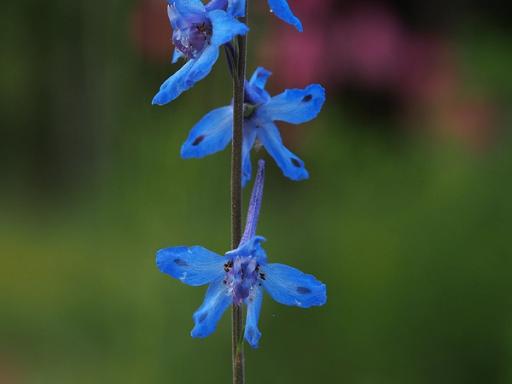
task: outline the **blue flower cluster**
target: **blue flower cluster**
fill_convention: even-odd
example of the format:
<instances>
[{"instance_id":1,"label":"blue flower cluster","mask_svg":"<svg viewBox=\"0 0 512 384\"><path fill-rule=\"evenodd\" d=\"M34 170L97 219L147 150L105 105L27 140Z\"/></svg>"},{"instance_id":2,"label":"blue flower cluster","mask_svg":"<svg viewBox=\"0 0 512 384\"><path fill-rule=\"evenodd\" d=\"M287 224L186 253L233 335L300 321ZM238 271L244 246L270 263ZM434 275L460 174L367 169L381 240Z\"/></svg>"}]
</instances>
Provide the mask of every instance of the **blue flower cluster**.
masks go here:
<instances>
[{"instance_id":1,"label":"blue flower cluster","mask_svg":"<svg viewBox=\"0 0 512 384\"><path fill-rule=\"evenodd\" d=\"M161 271L191 286L209 285L204 301L193 317L195 325L192 331L192 337L205 337L211 334L225 311L231 305L247 305L247 318L245 328L245 339L252 346L257 348L261 334L258 328L258 323L264 290L278 303L305 308L324 305L326 301L326 286L314 277L286 265L268 263L266 254L261 244L266 240L255 234L263 195L264 175L264 161L259 159L258 170L251 197L245 231L238 247L221 256L200 246L183 246L166 248L157 252L157 266ZM168 15L173 31L172 41L175 47L173 64L182 58L187 62L164 82L153 100L153 104L164 105L174 100L209 74L218 58L220 49L224 46L233 52L232 40L248 33L249 29L239 18L243 17L246 7L246 0L212 0L205 4L199 0L167 0ZM264 89L271 73L260 66L244 86L244 116L242 158L242 185L246 185L252 175L251 151L254 146L264 147L287 178L297 181L307 179L309 174L302 160L284 145L276 122L295 124L305 123L315 118L321 110L325 101L325 90L320 84L313 84L301 89L289 89L273 97ZM181 149L181 156L186 159L201 158L225 149L231 141L233 125L233 104L210 111L193 127ZM268 0L269 9L279 18L302 31L302 23L292 12L286 0Z\"/></svg>"}]
</instances>

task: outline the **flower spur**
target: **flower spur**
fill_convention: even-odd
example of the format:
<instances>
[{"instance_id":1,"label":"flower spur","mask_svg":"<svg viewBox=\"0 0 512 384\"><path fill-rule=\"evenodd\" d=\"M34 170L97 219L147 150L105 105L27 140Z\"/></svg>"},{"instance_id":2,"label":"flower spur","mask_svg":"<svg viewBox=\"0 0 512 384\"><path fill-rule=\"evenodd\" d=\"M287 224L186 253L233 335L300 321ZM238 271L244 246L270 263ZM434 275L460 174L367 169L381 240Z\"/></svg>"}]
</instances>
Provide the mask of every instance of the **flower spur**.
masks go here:
<instances>
[{"instance_id":1,"label":"flower spur","mask_svg":"<svg viewBox=\"0 0 512 384\"><path fill-rule=\"evenodd\" d=\"M209 285L203 303L193 315L195 325L191 333L192 337L206 337L215 331L217 324L229 305L247 305L247 316L244 337L252 347L257 348L261 335L258 325L264 290L276 301L282 304L304 308L323 305L326 301L326 286L314 277L289 266L281 264L269 264L264 250L260 244L266 239L255 234L262 200L264 180L264 160L258 162L258 172L250 201L245 230L238 248L221 256L200 246L187 247L183 246L163 249L157 252L156 262L160 271L180 280L184 283L193 286Z\"/></svg>"},{"instance_id":2,"label":"flower spur","mask_svg":"<svg viewBox=\"0 0 512 384\"><path fill-rule=\"evenodd\" d=\"M173 35L172 39L175 46L175 51L173 57L173 63L177 62L180 57L185 57L188 61L175 73L162 84L160 89L153 99L153 104L161 105L168 104L209 74L219 55L219 48L233 39L236 35L245 35L248 31L248 27L236 19L240 12L239 5L227 0L213 0L205 5L199 0L168 0L168 17L173 30Z\"/></svg>"},{"instance_id":3,"label":"flower spur","mask_svg":"<svg viewBox=\"0 0 512 384\"><path fill-rule=\"evenodd\" d=\"M315 118L321 110L325 100L325 90L321 85L317 84L310 85L303 89L289 89L272 98L264 88L271 73L259 66L245 86L245 98L246 116L244 124L242 153L243 169L242 182L244 186L250 179L252 171L250 151L257 142L262 144L281 169L285 176L296 181L307 179L309 174L301 160L284 146L278 128L273 121L282 121L294 124L305 123ZM186 158L201 158L224 149L232 139L232 126L233 106L227 106L213 110L203 117L192 129L181 149L181 157Z\"/></svg>"}]
</instances>

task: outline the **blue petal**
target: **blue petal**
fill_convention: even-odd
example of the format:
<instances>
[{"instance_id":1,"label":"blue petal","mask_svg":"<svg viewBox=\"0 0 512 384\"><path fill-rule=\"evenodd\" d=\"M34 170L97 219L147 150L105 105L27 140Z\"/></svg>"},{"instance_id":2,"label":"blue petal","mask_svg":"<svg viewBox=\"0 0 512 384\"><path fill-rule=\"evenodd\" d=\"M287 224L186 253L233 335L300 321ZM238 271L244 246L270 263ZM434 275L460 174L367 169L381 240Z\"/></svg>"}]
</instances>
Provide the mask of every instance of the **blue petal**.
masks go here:
<instances>
[{"instance_id":1,"label":"blue petal","mask_svg":"<svg viewBox=\"0 0 512 384\"><path fill-rule=\"evenodd\" d=\"M298 31L302 32L303 28L301 23L299 19L293 14L286 0L268 0L268 4L271 10L277 17L286 22L296 27Z\"/></svg>"},{"instance_id":2,"label":"blue petal","mask_svg":"<svg viewBox=\"0 0 512 384\"><path fill-rule=\"evenodd\" d=\"M248 255L250 255L255 258L255 259L260 266L267 264L267 256L266 252L261 244L267 240L261 236L254 236L248 240L244 241L239 247L233 250L226 252L225 256L230 260L234 260L237 256L240 257L245 257Z\"/></svg>"},{"instance_id":3,"label":"blue petal","mask_svg":"<svg viewBox=\"0 0 512 384\"><path fill-rule=\"evenodd\" d=\"M205 6L201 0L168 0L168 4L172 7L174 6L181 16L186 18L191 15L195 15L207 12L206 11Z\"/></svg>"},{"instance_id":4,"label":"blue petal","mask_svg":"<svg viewBox=\"0 0 512 384\"><path fill-rule=\"evenodd\" d=\"M173 30L189 27L191 24L206 20L206 10L201 1L175 0L168 0L167 12L168 14L169 20Z\"/></svg>"},{"instance_id":5,"label":"blue petal","mask_svg":"<svg viewBox=\"0 0 512 384\"><path fill-rule=\"evenodd\" d=\"M198 286L207 284L221 277L224 273L223 266L227 259L200 246L187 247L181 246L162 249L157 252L156 262L160 271L180 280L184 283L193 286Z\"/></svg>"},{"instance_id":6,"label":"blue petal","mask_svg":"<svg viewBox=\"0 0 512 384\"><path fill-rule=\"evenodd\" d=\"M217 60L219 55L219 51L218 47L211 45L204 50L196 60L196 64L191 68L189 75L189 79L192 86L197 82L207 76L210 72L213 66Z\"/></svg>"},{"instance_id":7,"label":"blue petal","mask_svg":"<svg viewBox=\"0 0 512 384\"><path fill-rule=\"evenodd\" d=\"M184 20L180 20L180 15L177 10L175 6L168 5L167 8L167 14L171 25L173 30L178 29L180 26L184 24Z\"/></svg>"},{"instance_id":8,"label":"blue petal","mask_svg":"<svg viewBox=\"0 0 512 384\"><path fill-rule=\"evenodd\" d=\"M230 41L237 35L244 35L250 30L247 26L236 19L224 11L220 10L215 10L208 13L210 20L212 24L212 31L211 44L213 45L220 46Z\"/></svg>"},{"instance_id":9,"label":"blue petal","mask_svg":"<svg viewBox=\"0 0 512 384\"><path fill-rule=\"evenodd\" d=\"M266 264L266 253L260 243L266 242L265 238L261 236L254 236L242 243L236 249L229 251L225 254L228 259L232 260L238 256L241 257L245 257L249 255L256 257L256 261L260 264Z\"/></svg>"},{"instance_id":10,"label":"blue petal","mask_svg":"<svg viewBox=\"0 0 512 384\"><path fill-rule=\"evenodd\" d=\"M211 11L217 9L226 9L228 4L228 0L210 0L205 6L205 7L207 11Z\"/></svg>"},{"instance_id":11,"label":"blue petal","mask_svg":"<svg viewBox=\"0 0 512 384\"><path fill-rule=\"evenodd\" d=\"M195 325L191 332L191 336L201 338L207 337L215 331L217 324L226 310L232 302L232 298L229 294L226 286L221 278L211 283L207 291L203 302L199 309L194 313L193 318Z\"/></svg>"},{"instance_id":12,"label":"blue petal","mask_svg":"<svg viewBox=\"0 0 512 384\"><path fill-rule=\"evenodd\" d=\"M245 102L256 106L263 105L269 102L271 98L268 92L264 89L254 85L246 80L245 82Z\"/></svg>"},{"instance_id":13,"label":"blue petal","mask_svg":"<svg viewBox=\"0 0 512 384\"><path fill-rule=\"evenodd\" d=\"M199 81L208 75L219 56L219 49L215 46L209 46L202 52L198 58L190 60L181 68L163 83L159 91L154 98L152 103L158 105L164 105L174 100L184 92L192 87Z\"/></svg>"},{"instance_id":14,"label":"blue petal","mask_svg":"<svg viewBox=\"0 0 512 384\"><path fill-rule=\"evenodd\" d=\"M159 91L153 99L152 104L157 105L163 105L168 103L174 100L186 90L190 88L185 85L189 83L188 76L192 67L196 64L196 60L190 60L162 84Z\"/></svg>"},{"instance_id":15,"label":"blue petal","mask_svg":"<svg viewBox=\"0 0 512 384\"><path fill-rule=\"evenodd\" d=\"M290 89L274 97L267 103L261 106L258 110L259 115L274 121L284 121L289 123L298 124L309 121L316 117L322 108L325 101L325 89L320 85L314 84L302 89Z\"/></svg>"},{"instance_id":16,"label":"blue petal","mask_svg":"<svg viewBox=\"0 0 512 384\"><path fill-rule=\"evenodd\" d=\"M252 124L251 124L250 120L246 120L244 127L243 141L242 152L242 186L244 187L251 178L252 173L251 154L251 150L254 144L256 137L256 131Z\"/></svg>"},{"instance_id":17,"label":"blue petal","mask_svg":"<svg viewBox=\"0 0 512 384\"><path fill-rule=\"evenodd\" d=\"M265 277L263 281L263 286L274 300L284 305L297 306L303 308L308 308L314 306L320 306L326 303L326 286L312 275L306 274L296 269L286 265L280 264L268 264L262 267L262 271Z\"/></svg>"},{"instance_id":18,"label":"blue petal","mask_svg":"<svg viewBox=\"0 0 512 384\"><path fill-rule=\"evenodd\" d=\"M268 79L271 75L271 72L262 67L258 67L253 74L249 82L246 82L246 90L245 88L247 102L257 105L261 104L263 105L269 102L271 98L269 94L265 89L266 84Z\"/></svg>"},{"instance_id":19,"label":"blue petal","mask_svg":"<svg viewBox=\"0 0 512 384\"><path fill-rule=\"evenodd\" d=\"M175 48L173 53L172 62L173 64L177 63L177 62L180 58L184 57L183 53L176 48Z\"/></svg>"},{"instance_id":20,"label":"blue petal","mask_svg":"<svg viewBox=\"0 0 512 384\"><path fill-rule=\"evenodd\" d=\"M237 17L241 17L245 16L246 2L246 0L229 0L228 2L228 6L227 10L232 16Z\"/></svg>"},{"instance_id":21,"label":"blue petal","mask_svg":"<svg viewBox=\"0 0 512 384\"><path fill-rule=\"evenodd\" d=\"M273 157L285 176L295 181L303 180L309 178L309 174L304 165L304 162L284 146L278 129L273 123L268 123L258 127L257 136L269 154Z\"/></svg>"},{"instance_id":22,"label":"blue petal","mask_svg":"<svg viewBox=\"0 0 512 384\"><path fill-rule=\"evenodd\" d=\"M254 289L254 295L249 297L247 305L247 313L245 331L244 336L247 341L253 348L257 348L259 341L261 337L261 333L258 328L258 324L261 308L263 296L263 292L260 287L256 286Z\"/></svg>"},{"instance_id":23,"label":"blue petal","mask_svg":"<svg viewBox=\"0 0 512 384\"><path fill-rule=\"evenodd\" d=\"M264 68L262 67L258 67L253 74L251 78L249 83L252 85L261 89L265 89L266 84L268 79L271 75L272 73Z\"/></svg>"},{"instance_id":24,"label":"blue petal","mask_svg":"<svg viewBox=\"0 0 512 384\"><path fill-rule=\"evenodd\" d=\"M192 129L187 139L181 149L181 156L186 159L189 158L201 158L224 149L231 140L232 134L233 106L228 106L213 110L203 117Z\"/></svg>"}]
</instances>

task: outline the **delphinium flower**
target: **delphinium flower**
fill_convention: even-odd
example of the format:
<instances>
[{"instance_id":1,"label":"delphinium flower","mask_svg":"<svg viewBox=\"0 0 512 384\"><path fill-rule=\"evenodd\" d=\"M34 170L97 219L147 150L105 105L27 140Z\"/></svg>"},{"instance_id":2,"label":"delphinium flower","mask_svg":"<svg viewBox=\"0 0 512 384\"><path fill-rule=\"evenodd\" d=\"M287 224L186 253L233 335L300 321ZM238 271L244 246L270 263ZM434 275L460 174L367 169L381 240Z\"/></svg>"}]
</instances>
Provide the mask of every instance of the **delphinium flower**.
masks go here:
<instances>
[{"instance_id":1,"label":"delphinium flower","mask_svg":"<svg viewBox=\"0 0 512 384\"><path fill-rule=\"evenodd\" d=\"M203 303L193 315L195 325L191 333L193 337L206 337L213 333L225 310L231 305L247 305L247 314L244 337L252 347L257 347L261 336L258 325L264 289L275 300L281 304L306 308L323 305L326 301L326 286L315 278L287 265L267 263L267 256L261 244L265 239L255 234L262 200L264 180L264 161L260 159L257 175L250 202L244 234L238 248L221 256L200 246L187 247L183 246L163 249L157 252L157 265L160 271L180 280L184 283L193 286L209 285Z\"/></svg>"},{"instance_id":2,"label":"delphinium flower","mask_svg":"<svg viewBox=\"0 0 512 384\"><path fill-rule=\"evenodd\" d=\"M153 104L163 105L172 101L199 81L209 74L219 55L219 50L221 46L229 42L237 35L245 35L248 31L247 26L236 19L240 14L239 4L232 3L227 0L213 0L206 5L199 0L168 0L168 15L173 31L172 39L175 46L173 58L174 63L181 57L185 57L188 61L180 69L164 82L153 100Z\"/></svg>"},{"instance_id":3,"label":"delphinium flower","mask_svg":"<svg viewBox=\"0 0 512 384\"><path fill-rule=\"evenodd\" d=\"M282 121L294 124L298 124L310 121L318 115L325 101L325 91L323 87L317 84L310 85L303 89L289 89L272 98L264 88L271 73L259 66L245 87L245 114L242 155L243 167L242 182L244 186L251 177L251 168L250 150L256 143L261 144L274 159L286 177L296 181L309 178L309 174L304 165L303 161L285 147L282 141L280 133L273 121ZM181 149L181 157L186 158L201 158L224 149L232 139L232 126L233 106L227 106L213 110L203 117L192 129Z\"/></svg>"}]
</instances>

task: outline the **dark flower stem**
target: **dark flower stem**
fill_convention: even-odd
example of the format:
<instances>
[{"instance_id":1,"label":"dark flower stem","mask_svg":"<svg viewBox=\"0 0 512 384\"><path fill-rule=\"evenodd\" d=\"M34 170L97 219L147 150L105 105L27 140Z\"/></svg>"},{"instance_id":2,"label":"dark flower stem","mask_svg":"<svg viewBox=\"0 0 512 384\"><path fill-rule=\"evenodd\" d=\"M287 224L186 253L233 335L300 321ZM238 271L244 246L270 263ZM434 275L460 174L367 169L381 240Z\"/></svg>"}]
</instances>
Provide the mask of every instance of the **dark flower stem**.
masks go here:
<instances>
[{"instance_id":1,"label":"dark flower stem","mask_svg":"<svg viewBox=\"0 0 512 384\"><path fill-rule=\"evenodd\" d=\"M246 67L247 47L247 35L237 37L237 54L233 79L234 109L231 170L231 249L236 249L240 242L242 235L242 150L244 115L244 87ZM233 305L232 310L232 358L233 384L245 384L245 362L243 346L243 310L241 305ZM248 1L246 1L245 17L241 18L241 21L248 24Z\"/></svg>"},{"instance_id":2,"label":"dark flower stem","mask_svg":"<svg viewBox=\"0 0 512 384\"><path fill-rule=\"evenodd\" d=\"M224 45L224 49L226 56L228 67L230 74L234 80L235 75L234 70L236 53L234 48L232 44L230 43Z\"/></svg>"}]
</instances>

